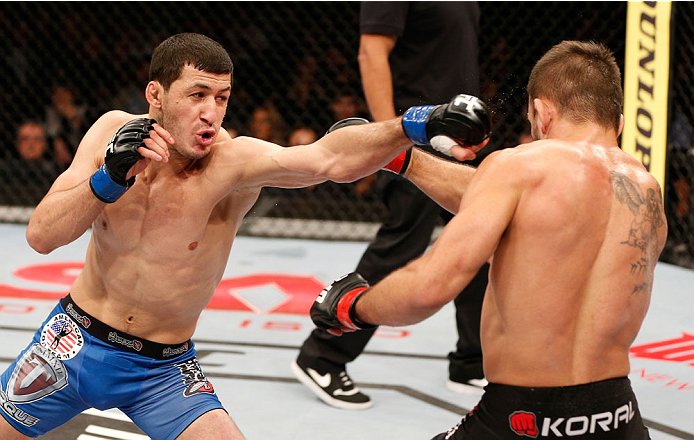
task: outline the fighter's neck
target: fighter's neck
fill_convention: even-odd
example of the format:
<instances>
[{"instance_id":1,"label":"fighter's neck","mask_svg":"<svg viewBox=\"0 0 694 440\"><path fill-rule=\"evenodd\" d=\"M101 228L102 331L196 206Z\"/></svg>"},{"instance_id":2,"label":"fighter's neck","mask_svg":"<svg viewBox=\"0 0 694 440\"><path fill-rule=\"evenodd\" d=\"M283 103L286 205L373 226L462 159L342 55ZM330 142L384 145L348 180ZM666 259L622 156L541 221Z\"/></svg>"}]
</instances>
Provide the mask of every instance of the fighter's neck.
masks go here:
<instances>
[{"instance_id":1,"label":"fighter's neck","mask_svg":"<svg viewBox=\"0 0 694 440\"><path fill-rule=\"evenodd\" d=\"M618 147L616 132L612 129L606 128L594 123L574 123L566 121L559 121L551 127L544 139L555 139L570 142L581 142L609 147L613 146Z\"/></svg>"}]
</instances>

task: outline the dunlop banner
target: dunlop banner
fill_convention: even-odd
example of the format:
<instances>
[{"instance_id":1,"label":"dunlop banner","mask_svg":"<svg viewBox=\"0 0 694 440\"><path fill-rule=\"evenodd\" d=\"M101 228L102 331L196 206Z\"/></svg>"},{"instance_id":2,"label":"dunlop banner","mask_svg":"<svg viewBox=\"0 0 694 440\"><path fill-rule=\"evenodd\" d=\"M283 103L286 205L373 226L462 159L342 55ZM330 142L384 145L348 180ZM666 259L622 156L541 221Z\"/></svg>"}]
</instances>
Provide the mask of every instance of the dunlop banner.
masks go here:
<instances>
[{"instance_id":1,"label":"dunlop banner","mask_svg":"<svg viewBox=\"0 0 694 440\"><path fill-rule=\"evenodd\" d=\"M626 47L624 74L624 112L625 124L622 136L622 149L637 158L656 178L663 189L665 178L667 130L668 92L669 83L671 2L629 2L627 10Z\"/></svg>"}]
</instances>

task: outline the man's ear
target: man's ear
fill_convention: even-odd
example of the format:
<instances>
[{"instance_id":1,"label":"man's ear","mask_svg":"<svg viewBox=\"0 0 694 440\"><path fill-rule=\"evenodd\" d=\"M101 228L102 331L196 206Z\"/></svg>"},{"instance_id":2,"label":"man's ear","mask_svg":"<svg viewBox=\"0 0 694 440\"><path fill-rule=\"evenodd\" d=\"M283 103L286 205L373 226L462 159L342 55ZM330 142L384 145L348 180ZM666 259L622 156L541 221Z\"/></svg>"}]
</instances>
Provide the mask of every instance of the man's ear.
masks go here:
<instances>
[{"instance_id":1,"label":"man's ear","mask_svg":"<svg viewBox=\"0 0 694 440\"><path fill-rule=\"evenodd\" d=\"M551 125L553 121L556 117L556 110L553 105L549 102L541 98L534 98L533 103L534 112L536 116L540 121L540 127L543 137L546 137L549 131Z\"/></svg>"},{"instance_id":2,"label":"man's ear","mask_svg":"<svg viewBox=\"0 0 694 440\"><path fill-rule=\"evenodd\" d=\"M619 137L621 134L623 130L625 122L623 114L620 114L619 126L618 129L617 136Z\"/></svg>"},{"instance_id":3,"label":"man's ear","mask_svg":"<svg viewBox=\"0 0 694 440\"><path fill-rule=\"evenodd\" d=\"M158 109L162 109L162 99L164 91L160 83L156 81L150 81L147 85L145 91L145 96L149 104L153 107Z\"/></svg>"}]
</instances>

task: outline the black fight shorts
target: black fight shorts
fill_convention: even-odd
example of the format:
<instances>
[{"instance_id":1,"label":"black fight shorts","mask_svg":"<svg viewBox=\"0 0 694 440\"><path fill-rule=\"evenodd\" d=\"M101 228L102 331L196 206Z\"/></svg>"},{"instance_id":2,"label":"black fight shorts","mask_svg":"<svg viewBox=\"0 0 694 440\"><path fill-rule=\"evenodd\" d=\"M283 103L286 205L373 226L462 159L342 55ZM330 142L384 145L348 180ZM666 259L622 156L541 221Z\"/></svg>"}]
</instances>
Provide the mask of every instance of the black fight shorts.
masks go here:
<instances>
[{"instance_id":1,"label":"black fight shorts","mask_svg":"<svg viewBox=\"0 0 694 440\"><path fill-rule=\"evenodd\" d=\"M530 438L538 439L649 440L648 429L644 426L629 379L625 377L587 384L566 387L528 388L490 383L485 389L485 393L479 403L458 425L446 432L436 436L431 440L519 440Z\"/></svg>"}]
</instances>

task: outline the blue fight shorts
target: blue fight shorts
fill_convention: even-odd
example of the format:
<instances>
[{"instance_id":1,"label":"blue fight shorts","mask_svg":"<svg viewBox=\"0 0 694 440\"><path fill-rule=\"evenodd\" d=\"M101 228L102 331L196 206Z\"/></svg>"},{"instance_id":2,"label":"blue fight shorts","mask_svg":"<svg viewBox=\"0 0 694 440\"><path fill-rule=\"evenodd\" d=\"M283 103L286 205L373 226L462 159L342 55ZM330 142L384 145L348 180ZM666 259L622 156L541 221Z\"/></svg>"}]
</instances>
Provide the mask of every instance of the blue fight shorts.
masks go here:
<instances>
[{"instance_id":1,"label":"blue fight shorts","mask_svg":"<svg viewBox=\"0 0 694 440\"><path fill-rule=\"evenodd\" d=\"M200 369L191 340L174 346L148 341L117 330L93 318L78 307L68 295L55 307L27 347L0 377L0 413L18 432L31 437L41 435L61 425L90 407L101 409L118 408L153 440L173 440L201 415L214 409L223 408L211 384Z\"/></svg>"}]
</instances>

